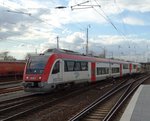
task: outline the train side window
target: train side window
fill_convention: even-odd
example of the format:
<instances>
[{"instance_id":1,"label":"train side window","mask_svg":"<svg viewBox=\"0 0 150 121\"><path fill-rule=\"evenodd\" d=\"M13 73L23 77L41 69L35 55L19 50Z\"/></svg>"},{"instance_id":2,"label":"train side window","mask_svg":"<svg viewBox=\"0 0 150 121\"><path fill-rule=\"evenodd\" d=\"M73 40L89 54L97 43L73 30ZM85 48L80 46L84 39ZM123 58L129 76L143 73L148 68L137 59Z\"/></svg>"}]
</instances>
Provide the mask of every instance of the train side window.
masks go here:
<instances>
[{"instance_id":1,"label":"train side window","mask_svg":"<svg viewBox=\"0 0 150 121\"><path fill-rule=\"evenodd\" d=\"M128 69L128 64L123 64L123 69Z\"/></svg>"},{"instance_id":2,"label":"train side window","mask_svg":"<svg viewBox=\"0 0 150 121\"><path fill-rule=\"evenodd\" d=\"M73 61L66 61L67 71L73 71L74 67L74 63L76 62Z\"/></svg>"},{"instance_id":3,"label":"train side window","mask_svg":"<svg viewBox=\"0 0 150 121\"><path fill-rule=\"evenodd\" d=\"M88 69L88 63L86 62L81 62L81 70L83 71L87 71Z\"/></svg>"},{"instance_id":4,"label":"train side window","mask_svg":"<svg viewBox=\"0 0 150 121\"><path fill-rule=\"evenodd\" d=\"M133 69L136 69L136 65L133 65Z\"/></svg>"},{"instance_id":5,"label":"train side window","mask_svg":"<svg viewBox=\"0 0 150 121\"><path fill-rule=\"evenodd\" d=\"M53 74L59 73L60 69L59 70L60 64L60 63L61 62L57 61L54 66L52 73Z\"/></svg>"},{"instance_id":6,"label":"train side window","mask_svg":"<svg viewBox=\"0 0 150 121\"><path fill-rule=\"evenodd\" d=\"M107 68L103 67L98 67L97 70L97 75L109 74L109 68L105 67Z\"/></svg>"},{"instance_id":7,"label":"train side window","mask_svg":"<svg viewBox=\"0 0 150 121\"><path fill-rule=\"evenodd\" d=\"M67 72L68 71L67 62L68 61L64 61L64 71Z\"/></svg>"},{"instance_id":8,"label":"train side window","mask_svg":"<svg viewBox=\"0 0 150 121\"><path fill-rule=\"evenodd\" d=\"M81 71L81 67L80 62L75 62L74 71Z\"/></svg>"},{"instance_id":9,"label":"train side window","mask_svg":"<svg viewBox=\"0 0 150 121\"><path fill-rule=\"evenodd\" d=\"M88 62L84 62L76 61L65 60L64 63L64 70L65 72L72 71L87 71L88 69Z\"/></svg>"},{"instance_id":10,"label":"train side window","mask_svg":"<svg viewBox=\"0 0 150 121\"><path fill-rule=\"evenodd\" d=\"M120 69L116 67L114 68L112 68L112 73L119 73Z\"/></svg>"}]
</instances>

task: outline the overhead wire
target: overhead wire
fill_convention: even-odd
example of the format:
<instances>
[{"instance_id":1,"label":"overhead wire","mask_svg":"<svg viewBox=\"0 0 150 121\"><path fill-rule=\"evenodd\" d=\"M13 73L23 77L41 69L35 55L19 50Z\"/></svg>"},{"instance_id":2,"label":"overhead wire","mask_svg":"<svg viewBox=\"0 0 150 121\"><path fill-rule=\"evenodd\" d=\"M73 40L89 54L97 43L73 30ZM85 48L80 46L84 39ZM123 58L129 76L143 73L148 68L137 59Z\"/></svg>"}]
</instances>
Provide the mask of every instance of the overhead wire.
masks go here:
<instances>
[{"instance_id":1,"label":"overhead wire","mask_svg":"<svg viewBox=\"0 0 150 121\"><path fill-rule=\"evenodd\" d=\"M27 13L19 10L14 9L13 10L11 6L10 8L10 6L5 4L3 0L3 3L1 3L3 7L4 6L6 10L6 12L10 12L18 14L22 14L27 15L39 21L40 22L42 22L51 26L53 26L49 24L45 21L33 16L32 15L31 13ZM11 43L9 44L17 44L18 42L21 43L31 44L33 43L23 42L24 41L15 40L15 42L12 40L8 40L7 41ZM8 8L10 9L7 9ZM30 27L30 29L31 29L31 28ZM2 41L1 40L1 42L2 42Z\"/></svg>"},{"instance_id":2,"label":"overhead wire","mask_svg":"<svg viewBox=\"0 0 150 121\"><path fill-rule=\"evenodd\" d=\"M116 31L120 34L121 34L121 35L125 41L125 39L127 39L124 33L119 30L112 21L109 17L104 11L101 7L100 3L99 2L99 1L94 0L96 3L97 5L98 3L99 7L103 14L100 13L97 9L93 7L94 10L108 22L109 22ZM130 50L130 43L128 47L129 47ZM119 44L118 47L120 46ZM91 0L90 1L91 3Z\"/></svg>"},{"instance_id":3,"label":"overhead wire","mask_svg":"<svg viewBox=\"0 0 150 121\"><path fill-rule=\"evenodd\" d=\"M101 7L99 7L100 9L103 12L104 15L101 14L100 12L96 10L95 8L93 8L97 13L100 14L105 20L108 21L118 33L121 34L124 40L128 40L128 38L126 37L126 35L118 29L112 21L108 16ZM94 0L97 4L100 5L99 1ZM128 48L130 49L131 47L130 47L130 43L128 43ZM105 16L104 16L105 15Z\"/></svg>"},{"instance_id":4,"label":"overhead wire","mask_svg":"<svg viewBox=\"0 0 150 121\"><path fill-rule=\"evenodd\" d=\"M52 26L56 27L54 28L59 28L57 27L51 24L47 23L47 21L40 19L34 16L30 13L26 13L21 11L13 11L7 10L7 12L12 12L20 14L24 14L29 15L29 17L35 18L33 19L40 21L38 22L42 22L48 25ZM80 26L83 26L79 23L78 22L76 26L81 30L82 30L82 27ZM60 28L58 29L65 30Z\"/></svg>"},{"instance_id":5,"label":"overhead wire","mask_svg":"<svg viewBox=\"0 0 150 121\"><path fill-rule=\"evenodd\" d=\"M31 13L24 12L19 10L21 10L13 9L11 7L5 4L5 6L7 6L10 10L6 10L8 12L16 13L16 14L24 14L24 15L28 15L30 17L34 18L35 20L38 20L39 22L42 22L48 25L56 27L57 29L58 27L54 26L53 24L49 24L49 23L47 23L47 21L40 19L32 15ZM77 23L81 25L80 23ZM3 2L2 4L4 4ZM24 10L24 7L23 7ZM26 9L25 9L26 10ZM60 29L60 28L59 29ZM81 28L80 28L81 29ZM63 29L62 29L63 30Z\"/></svg>"},{"instance_id":6,"label":"overhead wire","mask_svg":"<svg viewBox=\"0 0 150 121\"><path fill-rule=\"evenodd\" d=\"M114 0L114 5L120 10L118 11L122 11L118 4L117 3L117 2L118 1ZM124 32L127 32L125 26L124 20L123 19L121 21L123 26ZM130 42L131 44L132 40L130 41L129 39L128 48L129 48L131 47ZM123 16L121 16L123 14L118 14L122 17L120 18L123 18ZM128 41L128 38L126 38L127 39ZM124 33L124 35L125 35L125 34Z\"/></svg>"},{"instance_id":7,"label":"overhead wire","mask_svg":"<svg viewBox=\"0 0 150 121\"><path fill-rule=\"evenodd\" d=\"M48 21L43 20L32 15L31 13L25 12L12 8L4 3L2 4L5 5L6 12L8 12L18 14L23 14L35 19L35 20L39 20L38 21L46 24L51 26L55 26L48 23L46 22ZM18 44L16 43L20 44L18 43L23 44L27 44L31 45L32 44L33 46L33 41L32 43L28 42L25 42L21 40L22 41L16 40L14 42L13 38L12 40L10 39L6 39L4 40L8 42L6 43L12 46L13 44L14 46ZM79 23L76 25L78 25L80 29L81 30L82 29L81 26L79 26L79 24L82 25ZM56 25L55 27L57 28ZM2 40L1 42L3 42Z\"/></svg>"},{"instance_id":8,"label":"overhead wire","mask_svg":"<svg viewBox=\"0 0 150 121\"><path fill-rule=\"evenodd\" d=\"M58 28L58 27L56 27L55 25L48 23L48 22L40 18L33 16L32 13L24 12L17 9L12 9L12 7L8 5L1 3L4 6L10 9L6 9L7 12L17 13L16 14L24 14L24 15L28 15L29 17L34 18L35 20L38 20L38 21L46 24L50 26L54 26L55 27ZM25 9L24 6L22 6L24 10L26 10L27 11L28 10L28 8ZM60 28L59 29L60 29ZM63 30L63 29L62 30Z\"/></svg>"},{"instance_id":9,"label":"overhead wire","mask_svg":"<svg viewBox=\"0 0 150 121\"><path fill-rule=\"evenodd\" d=\"M107 21L111 24L116 31L120 32L118 29L111 20L101 8L100 6L100 8L104 15L103 15L98 11L93 7L93 9L95 9L95 11L96 11ZM28 13L27 13L20 11L16 10L18 11L13 11L7 10L7 12L11 12L20 14L24 14L29 16L39 21L49 25L52 26L52 25L43 20L33 16L32 14ZM96 0L95 1L99 6L99 2L98 4ZM122 32L122 34L123 34L123 33Z\"/></svg>"},{"instance_id":10,"label":"overhead wire","mask_svg":"<svg viewBox=\"0 0 150 121\"><path fill-rule=\"evenodd\" d=\"M117 2L118 1L114 0L114 5L120 10L118 11L122 11L118 4L117 3ZM123 20L121 21L123 25L124 31L126 31L125 24ZM124 18L121 16L123 14L118 14L122 17L120 18Z\"/></svg>"},{"instance_id":11,"label":"overhead wire","mask_svg":"<svg viewBox=\"0 0 150 121\"><path fill-rule=\"evenodd\" d=\"M101 7L99 7L101 11L102 11L104 15L103 15L93 7L93 10L94 8L96 12L103 17L106 21L110 23L115 30L119 33L120 33L125 37L124 33L121 32L112 21L109 17L104 11ZM102 6L95 0L93 0L100 6Z\"/></svg>"}]
</instances>

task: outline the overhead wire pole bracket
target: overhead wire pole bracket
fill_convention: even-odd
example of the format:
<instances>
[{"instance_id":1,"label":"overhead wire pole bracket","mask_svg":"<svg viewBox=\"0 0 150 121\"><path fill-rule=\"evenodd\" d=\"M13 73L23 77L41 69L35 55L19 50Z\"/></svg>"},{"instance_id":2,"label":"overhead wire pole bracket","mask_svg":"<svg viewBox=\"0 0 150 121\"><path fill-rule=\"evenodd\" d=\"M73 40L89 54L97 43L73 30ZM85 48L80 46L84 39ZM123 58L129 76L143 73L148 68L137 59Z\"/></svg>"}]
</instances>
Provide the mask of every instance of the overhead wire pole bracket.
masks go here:
<instances>
[{"instance_id":1,"label":"overhead wire pole bracket","mask_svg":"<svg viewBox=\"0 0 150 121\"><path fill-rule=\"evenodd\" d=\"M86 9L96 7L102 7L99 5L84 5L90 1L84 1L86 2L79 3L73 6L71 6L71 10L78 9Z\"/></svg>"},{"instance_id":2,"label":"overhead wire pole bracket","mask_svg":"<svg viewBox=\"0 0 150 121\"><path fill-rule=\"evenodd\" d=\"M79 3L73 6L71 6L71 10L78 9L85 9L97 7L102 7L99 5L89 5L85 3L89 3L89 1L84 1L86 2ZM88 28L87 26L86 37L86 55L88 55ZM90 26L89 25L89 27L90 27Z\"/></svg>"},{"instance_id":3,"label":"overhead wire pole bracket","mask_svg":"<svg viewBox=\"0 0 150 121\"><path fill-rule=\"evenodd\" d=\"M20 14L25 14L31 16L31 13L21 12L23 11L17 11L7 10L5 11L10 12Z\"/></svg>"}]
</instances>

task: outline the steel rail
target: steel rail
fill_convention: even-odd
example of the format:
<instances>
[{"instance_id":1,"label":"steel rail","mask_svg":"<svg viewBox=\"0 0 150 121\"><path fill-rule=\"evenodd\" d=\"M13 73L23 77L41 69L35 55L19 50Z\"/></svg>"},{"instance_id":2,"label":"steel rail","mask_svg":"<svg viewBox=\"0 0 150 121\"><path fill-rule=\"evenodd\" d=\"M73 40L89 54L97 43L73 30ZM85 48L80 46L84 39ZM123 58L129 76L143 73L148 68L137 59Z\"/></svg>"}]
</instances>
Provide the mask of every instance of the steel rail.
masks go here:
<instances>
[{"instance_id":1,"label":"steel rail","mask_svg":"<svg viewBox=\"0 0 150 121\"><path fill-rule=\"evenodd\" d=\"M17 80L19 81L10 81L4 82L0 82L0 86L11 84L17 84L22 82L22 80Z\"/></svg>"},{"instance_id":2,"label":"steel rail","mask_svg":"<svg viewBox=\"0 0 150 121\"><path fill-rule=\"evenodd\" d=\"M150 78L150 76L147 77L142 80L140 80L142 81L138 84L127 94L127 91L126 91L114 106L110 111L105 117L103 120L104 121L110 121L111 120L113 116L122 105L134 91L146 80L149 78Z\"/></svg>"},{"instance_id":3,"label":"steel rail","mask_svg":"<svg viewBox=\"0 0 150 121\"><path fill-rule=\"evenodd\" d=\"M115 87L109 91L99 98L92 103L81 111L81 112L78 113L70 119L68 120L71 121L77 121L83 117L90 111L94 108L100 103L115 93L120 90L132 83L133 82L130 82L126 84L120 87L120 86L122 83L119 85Z\"/></svg>"},{"instance_id":4,"label":"steel rail","mask_svg":"<svg viewBox=\"0 0 150 121\"><path fill-rule=\"evenodd\" d=\"M79 94L79 93L87 91L87 90L95 88L95 87L99 85L94 85L90 86L83 88L79 90L73 90L73 92L72 93L68 92L67 96L66 94L62 96L49 101L43 103L39 105L37 105L33 107L27 108L29 109L23 110L23 111L12 115L7 117L8 118L4 118L0 120L2 121L11 121L16 119L20 117L33 112L34 111L35 111L46 108L48 106L52 106L57 103L61 100L62 100L68 97L73 95L74 94Z\"/></svg>"},{"instance_id":5,"label":"steel rail","mask_svg":"<svg viewBox=\"0 0 150 121\"><path fill-rule=\"evenodd\" d=\"M70 119L68 120L71 121L78 121L86 115L88 114L86 113L88 113L95 108L98 104L102 103L102 101L103 101L117 92L127 86L128 86L134 82L143 78L143 76L139 77L138 79L134 80L133 81L126 84L120 87L120 85L118 85L118 86L113 88L113 89L109 91L98 99L91 104L85 108L80 112L78 113Z\"/></svg>"},{"instance_id":6,"label":"steel rail","mask_svg":"<svg viewBox=\"0 0 150 121\"><path fill-rule=\"evenodd\" d=\"M13 103L15 104L7 107L6 104L3 109L1 107L0 112L0 114L4 113L17 109L17 108L25 106L30 104L33 103L33 102L39 100L37 98L33 99L29 99L25 100L19 102L19 104L15 103Z\"/></svg>"},{"instance_id":7,"label":"steel rail","mask_svg":"<svg viewBox=\"0 0 150 121\"><path fill-rule=\"evenodd\" d=\"M24 100L22 99L33 97L38 95L36 92L35 94L33 93L31 94L29 94L17 97L9 99L8 99L1 101L0 102L1 105L12 103L17 100Z\"/></svg>"},{"instance_id":8,"label":"steel rail","mask_svg":"<svg viewBox=\"0 0 150 121\"><path fill-rule=\"evenodd\" d=\"M12 87L4 88L0 89L0 94L3 94L13 92L19 91L24 89L23 88L22 86L16 86Z\"/></svg>"},{"instance_id":9,"label":"steel rail","mask_svg":"<svg viewBox=\"0 0 150 121\"><path fill-rule=\"evenodd\" d=\"M29 98L26 99L17 101L8 103L6 104L1 104L0 107L0 114L1 112L1 111L9 107L10 108L12 106L16 106L17 105L28 101L32 99L31 98L27 99Z\"/></svg>"}]
</instances>

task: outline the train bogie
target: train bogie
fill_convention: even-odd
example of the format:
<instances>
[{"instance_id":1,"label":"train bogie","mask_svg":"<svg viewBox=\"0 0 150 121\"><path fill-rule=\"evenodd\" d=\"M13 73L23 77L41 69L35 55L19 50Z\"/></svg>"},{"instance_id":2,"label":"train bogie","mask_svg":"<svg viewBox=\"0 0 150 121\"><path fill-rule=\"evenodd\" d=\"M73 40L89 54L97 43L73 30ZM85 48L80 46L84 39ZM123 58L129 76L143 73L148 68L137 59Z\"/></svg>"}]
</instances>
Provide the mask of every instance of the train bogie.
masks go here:
<instances>
[{"instance_id":1,"label":"train bogie","mask_svg":"<svg viewBox=\"0 0 150 121\"><path fill-rule=\"evenodd\" d=\"M46 82L35 82L31 81L33 82L29 81L31 82L23 82L22 85L24 86L24 90L30 92L42 92L40 93L45 92L49 92L56 88L56 84L54 84L50 83L50 84Z\"/></svg>"}]
</instances>

